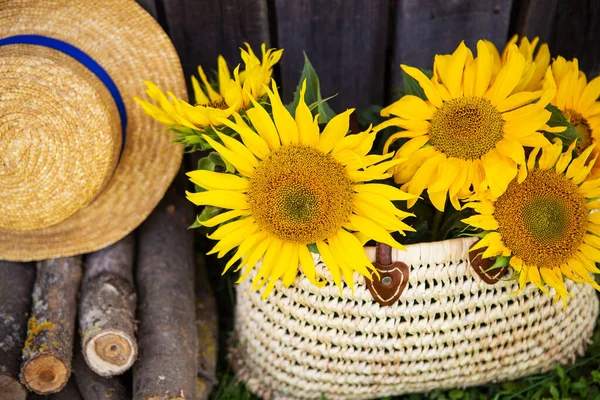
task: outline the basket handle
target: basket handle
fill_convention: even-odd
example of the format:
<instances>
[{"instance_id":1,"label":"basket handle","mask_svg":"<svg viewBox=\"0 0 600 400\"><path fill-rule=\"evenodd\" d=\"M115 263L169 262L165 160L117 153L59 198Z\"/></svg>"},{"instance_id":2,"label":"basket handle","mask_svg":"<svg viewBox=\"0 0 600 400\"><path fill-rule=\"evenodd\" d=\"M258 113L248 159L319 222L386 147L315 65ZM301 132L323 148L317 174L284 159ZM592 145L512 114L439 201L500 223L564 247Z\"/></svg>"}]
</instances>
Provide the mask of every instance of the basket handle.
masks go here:
<instances>
[{"instance_id":1,"label":"basket handle","mask_svg":"<svg viewBox=\"0 0 600 400\"><path fill-rule=\"evenodd\" d=\"M371 280L366 281L370 292L374 300L382 306L389 306L397 301L407 285L409 277L409 269L407 264L398 261L393 263L392 258L392 249L389 245L381 243L377 243L376 250L376 261L372 263L376 270L371 272Z\"/></svg>"}]
</instances>

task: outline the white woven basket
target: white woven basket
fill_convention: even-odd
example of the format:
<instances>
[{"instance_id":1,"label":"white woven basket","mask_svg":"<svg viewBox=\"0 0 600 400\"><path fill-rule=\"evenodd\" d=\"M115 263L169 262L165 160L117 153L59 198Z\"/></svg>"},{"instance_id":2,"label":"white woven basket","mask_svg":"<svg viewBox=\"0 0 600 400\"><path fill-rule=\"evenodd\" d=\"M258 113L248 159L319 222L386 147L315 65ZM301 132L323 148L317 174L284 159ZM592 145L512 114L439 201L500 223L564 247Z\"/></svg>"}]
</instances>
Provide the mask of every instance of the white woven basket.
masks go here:
<instances>
[{"instance_id":1,"label":"white woven basket","mask_svg":"<svg viewBox=\"0 0 600 400\"><path fill-rule=\"evenodd\" d=\"M566 282L567 288L573 295L566 312L562 312L562 303L555 303L536 288L530 286L517 295L510 294L518 289L516 281L501 281L493 285L486 284L470 268L467 254L473 238L407 246L407 252L393 250L392 259L410 265L409 282L399 300L391 306L383 307L374 301L362 276L355 274L355 294L346 286L341 297L328 272L315 255L318 274L331 282L321 289L314 286L305 278L298 278L289 289L279 284L265 301L259 292L250 292L252 275L237 287L235 332L229 358L238 376L252 392L267 399L367 399L413 392L424 392L442 388L463 387L513 379L550 370L554 362L568 363L583 353L590 340L598 313L598 298L590 286ZM375 259L375 248L365 248L371 260Z\"/></svg>"}]
</instances>

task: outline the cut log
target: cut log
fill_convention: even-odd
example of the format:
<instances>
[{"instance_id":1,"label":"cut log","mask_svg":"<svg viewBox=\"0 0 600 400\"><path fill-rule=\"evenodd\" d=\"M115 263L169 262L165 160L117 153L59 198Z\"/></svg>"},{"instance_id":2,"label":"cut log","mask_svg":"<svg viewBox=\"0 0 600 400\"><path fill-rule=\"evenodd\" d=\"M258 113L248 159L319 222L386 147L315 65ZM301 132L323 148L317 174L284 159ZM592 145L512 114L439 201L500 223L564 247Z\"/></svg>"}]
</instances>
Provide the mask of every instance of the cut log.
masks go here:
<instances>
[{"instance_id":1,"label":"cut log","mask_svg":"<svg viewBox=\"0 0 600 400\"><path fill-rule=\"evenodd\" d=\"M196 400L208 400L209 396L217 382L216 373L218 350L218 315L216 302L210 285L206 271L205 260L204 256L199 256L197 260L195 289L196 297L196 329L198 340L198 364L197 368L198 376L196 382Z\"/></svg>"},{"instance_id":2,"label":"cut log","mask_svg":"<svg viewBox=\"0 0 600 400\"><path fill-rule=\"evenodd\" d=\"M72 375L65 387L59 392L49 396L49 400L88 400L83 398L77 387ZM106 398L102 400L107 400Z\"/></svg>"},{"instance_id":3,"label":"cut log","mask_svg":"<svg viewBox=\"0 0 600 400\"><path fill-rule=\"evenodd\" d=\"M122 374L132 366L137 356L137 345L135 337L135 319L136 297L133 279L134 238L132 234L111 246L86 256L79 305L79 327L82 337L82 351L88 365L93 371L102 376L110 376Z\"/></svg>"},{"instance_id":4,"label":"cut log","mask_svg":"<svg viewBox=\"0 0 600 400\"><path fill-rule=\"evenodd\" d=\"M37 263L37 273L33 291L33 306L31 316L28 323L28 336L23 348L23 362L20 375L21 381L30 390L40 394L47 394L59 392L66 384L70 375L76 312L76 300L81 278L81 256L48 260Z\"/></svg>"},{"instance_id":5,"label":"cut log","mask_svg":"<svg viewBox=\"0 0 600 400\"><path fill-rule=\"evenodd\" d=\"M73 364L73 372L78 389L85 400L131 400L131 395L127 389L123 384L118 377L104 377L97 374L89 368L81 352L76 351L74 355Z\"/></svg>"},{"instance_id":6,"label":"cut log","mask_svg":"<svg viewBox=\"0 0 600 400\"><path fill-rule=\"evenodd\" d=\"M197 351L197 335L195 322L194 267L193 234L187 228L194 220L193 206L184 198L185 178L179 176L160 204L138 230L137 268L136 273L138 296L138 314L139 325L138 334L139 356L133 368L133 392L135 400L191 399L195 398Z\"/></svg>"},{"instance_id":7,"label":"cut log","mask_svg":"<svg viewBox=\"0 0 600 400\"><path fill-rule=\"evenodd\" d=\"M21 362L21 352L26 338L28 314L31 307L31 296L35 275L35 266L31 263L20 263L0 261L0 274L1 278L0 285L0 393L8 399L25 400L27 396L27 391L18 379Z\"/></svg>"}]
</instances>

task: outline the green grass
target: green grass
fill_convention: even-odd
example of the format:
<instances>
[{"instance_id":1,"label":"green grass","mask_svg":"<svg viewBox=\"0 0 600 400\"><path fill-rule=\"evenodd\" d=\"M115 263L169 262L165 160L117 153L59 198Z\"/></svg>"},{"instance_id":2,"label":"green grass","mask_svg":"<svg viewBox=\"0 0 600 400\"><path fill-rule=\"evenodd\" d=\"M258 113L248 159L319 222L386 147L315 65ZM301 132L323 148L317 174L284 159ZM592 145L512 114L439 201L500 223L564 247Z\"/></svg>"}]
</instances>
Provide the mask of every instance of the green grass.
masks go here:
<instances>
[{"instance_id":1,"label":"green grass","mask_svg":"<svg viewBox=\"0 0 600 400\"><path fill-rule=\"evenodd\" d=\"M555 365L552 371L546 374L534 376L506 383L492 384L460 390L456 389L435 391L427 394L414 394L383 398L379 400L452 400L456 399L467 400L534 400L551 399L555 400L574 399L583 399L600 400L600 329L597 324L593 337L593 342L588 348L585 356L577 360L574 365L562 367ZM233 312L235 304L234 285L235 278L229 273L223 276L219 275L223 265L223 261L208 257L207 265L213 265L210 269L211 279L219 307L220 329L220 357L217 376L220 382L211 395L212 400L260 400L250 392L240 383L236 382L235 377L228 364L226 358L228 340L233 327Z\"/></svg>"}]
</instances>

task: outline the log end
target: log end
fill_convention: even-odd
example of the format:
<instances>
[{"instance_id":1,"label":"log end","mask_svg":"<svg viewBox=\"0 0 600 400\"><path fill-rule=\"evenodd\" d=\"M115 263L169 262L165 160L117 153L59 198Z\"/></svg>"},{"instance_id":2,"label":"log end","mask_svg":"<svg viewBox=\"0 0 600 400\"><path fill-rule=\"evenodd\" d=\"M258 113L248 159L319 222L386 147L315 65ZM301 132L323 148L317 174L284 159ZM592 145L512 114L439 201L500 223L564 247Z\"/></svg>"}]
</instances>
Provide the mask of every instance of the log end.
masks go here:
<instances>
[{"instance_id":1,"label":"log end","mask_svg":"<svg viewBox=\"0 0 600 400\"><path fill-rule=\"evenodd\" d=\"M70 375L70 368L59 358L50 354L43 354L27 361L23 366L21 373L21 381L28 389L39 394L46 394L55 393L59 391L66 385Z\"/></svg>"},{"instance_id":2,"label":"log end","mask_svg":"<svg viewBox=\"0 0 600 400\"><path fill-rule=\"evenodd\" d=\"M122 374L132 366L137 356L137 344L134 338L124 332L115 330L105 330L92 336L85 344L83 350L86 362L90 368L99 375L106 377Z\"/></svg>"},{"instance_id":3,"label":"log end","mask_svg":"<svg viewBox=\"0 0 600 400\"><path fill-rule=\"evenodd\" d=\"M0 373L0 394L6 397L0 397L3 398L15 400L26 400L27 396L27 391L23 385L16 379L10 376Z\"/></svg>"}]
</instances>

